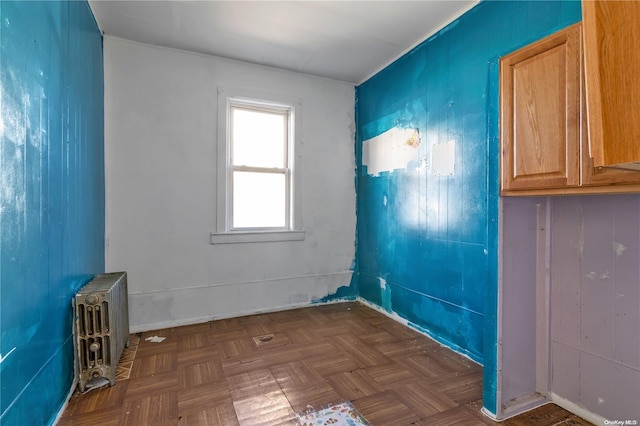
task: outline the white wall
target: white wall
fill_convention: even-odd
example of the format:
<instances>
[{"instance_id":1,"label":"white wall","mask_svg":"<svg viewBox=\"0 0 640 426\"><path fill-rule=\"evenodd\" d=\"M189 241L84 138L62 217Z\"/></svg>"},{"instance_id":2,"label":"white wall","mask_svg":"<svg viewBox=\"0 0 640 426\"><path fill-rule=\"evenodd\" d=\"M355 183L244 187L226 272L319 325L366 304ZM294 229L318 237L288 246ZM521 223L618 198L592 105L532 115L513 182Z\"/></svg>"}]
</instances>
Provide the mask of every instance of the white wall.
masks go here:
<instances>
[{"instance_id":1,"label":"white wall","mask_svg":"<svg viewBox=\"0 0 640 426\"><path fill-rule=\"evenodd\" d=\"M640 294L640 194L611 194L552 197L506 197L502 198L501 261L501 305L499 347L498 417L503 418L536 404L550 400L599 426L613 421L640 420Z\"/></svg>"},{"instance_id":2,"label":"white wall","mask_svg":"<svg viewBox=\"0 0 640 426\"><path fill-rule=\"evenodd\" d=\"M553 400L596 424L605 423L598 416L610 421L640 420L640 265L640 194L620 194L553 198L550 283L551 287L551 388Z\"/></svg>"},{"instance_id":3,"label":"white wall","mask_svg":"<svg viewBox=\"0 0 640 426\"><path fill-rule=\"evenodd\" d=\"M106 234L106 267L108 271L127 270L129 280L131 329L137 331L263 311L306 305L350 283L352 263L355 255L354 120L354 86L345 83L202 55L145 45L107 36L104 40L105 88ZM219 86L276 93L301 99L303 104L302 195L304 241L210 245L209 236L216 226L216 204L217 90Z\"/></svg>"}]
</instances>

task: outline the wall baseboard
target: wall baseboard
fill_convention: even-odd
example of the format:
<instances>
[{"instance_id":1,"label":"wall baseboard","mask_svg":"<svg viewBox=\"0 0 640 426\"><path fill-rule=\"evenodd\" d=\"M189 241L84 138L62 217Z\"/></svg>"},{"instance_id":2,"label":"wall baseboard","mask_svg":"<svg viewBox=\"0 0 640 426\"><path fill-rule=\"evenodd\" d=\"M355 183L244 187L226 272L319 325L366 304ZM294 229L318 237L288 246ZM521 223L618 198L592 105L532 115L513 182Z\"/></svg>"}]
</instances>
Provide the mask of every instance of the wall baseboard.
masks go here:
<instances>
[{"instance_id":1,"label":"wall baseboard","mask_svg":"<svg viewBox=\"0 0 640 426\"><path fill-rule=\"evenodd\" d=\"M286 305L279 306L266 309L253 309L228 313L221 315L214 315L180 320L166 321L148 324L144 324L130 327L130 333L138 333L169 328L191 325L217 320L262 314L265 313L278 312L322 305L342 303L348 300L337 299L324 302L308 302Z\"/></svg>"},{"instance_id":2,"label":"wall baseboard","mask_svg":"<svg viewBox=\"0 0 640 426\"><path fill-rule=\"evenodd\" d=\"M75 391L78 383L78 380L77 375L73 375L75 376L71 385L71 387L65 399L64 403L61 407L56 416L53 420L51 424L53 426L57 425L57 424L60 420L69 403L69 402Z\"/></svg>"},{"instance_id":3,"label":"wall baseboard","mask_svg":"<svg viewBox=\"0 0 640 426\"><path fill-rule=\"evenodd\" d=\"M553 392L549 392L549 397L552 402L578 416L579 416L595 425L604 425L607 420L603 417L590 411L580 404L574 402L559 396Z\"/></svg>"},{"instance_id":4,"label":"wall baseboard","mask_svg":"<svg viewBox=\"0 0 640 426\"><path fill-rule=\"evenodd\" d=\"M278 278L247 282L216 284L129 293L129 322L131 331L138 332L198 323L216 319L250 315L265 312L293 309L311 305L325 299L329 295L336 295L340 288L350 286L353 271L344 271L337 273Z\"/></svg>"},{"instance_id":5,"label":"wall baseboard","mask_svg":"<svg viewBox=\"0 0 640 426\"><path fill-rule=\"evenodd\" d=\"M501 408L496 416L497 421L503 421L508 419L538 408L549 403L550 403L548 397L538 392L534 392L530 394L522 396L516 399L503 404L501 404Z\"/></svg>"},{"instance_id":6,"label":"wall baseboard","mask_svg":"<svg viewBox=\"0 0 640 426\"><path fill-rule=\"evenodd\" d=\"M497 422L499 421L496 415L494 414L484 407L482 407L480 411L482 415L483 415L491 420L495 422Z\"/></svg>"}]
</instances>

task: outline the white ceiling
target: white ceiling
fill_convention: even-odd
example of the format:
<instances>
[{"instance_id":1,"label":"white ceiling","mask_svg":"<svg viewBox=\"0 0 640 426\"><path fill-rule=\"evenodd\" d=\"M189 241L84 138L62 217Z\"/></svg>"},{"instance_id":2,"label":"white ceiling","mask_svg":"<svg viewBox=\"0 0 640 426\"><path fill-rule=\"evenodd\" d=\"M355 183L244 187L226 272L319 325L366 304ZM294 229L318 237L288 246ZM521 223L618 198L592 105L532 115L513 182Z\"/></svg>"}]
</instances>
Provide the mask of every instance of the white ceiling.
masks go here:
<instances>
[{"instance_id":1,"label":"white ceiling","mask_svg":"<svg viewBox=\"0 0 640 426\"><path fill-rule=\"evenodd\" d=\"M88 0L101 30L106 34L144 43L186 50L285 69L359 84L476 4L478 0L348 1L226 1L148 0L144 1Z\"/></svg>"}]
</instances>

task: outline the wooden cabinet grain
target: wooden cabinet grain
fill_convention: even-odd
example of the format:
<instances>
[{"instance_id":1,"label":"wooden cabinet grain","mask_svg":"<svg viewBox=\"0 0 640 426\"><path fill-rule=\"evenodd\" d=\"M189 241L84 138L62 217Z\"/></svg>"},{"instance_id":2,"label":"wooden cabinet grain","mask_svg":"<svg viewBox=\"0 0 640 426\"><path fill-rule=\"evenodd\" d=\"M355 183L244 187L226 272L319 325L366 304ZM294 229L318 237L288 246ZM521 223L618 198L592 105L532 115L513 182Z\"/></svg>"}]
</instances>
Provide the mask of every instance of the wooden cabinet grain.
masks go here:
<instances>
[{"instance_id":1,"label":"wooden cabinet grain","mask_svg":"<svg viewBox=\"0 0 640 426\"><path fill-rule=\"evenodd\" d=\"M576 187L580 185L581 128L580 115L581 86L580 43L581 34L580 25L576 24L502 58L500 65L500 94L502 157L501 179L502 191L551 188Z\"/></svg>"},{"instance_id":2,"label":"wooden cabinet grain","mask_svg":"<svg viewBox=\"0 0 640 426\"><path fill-rule=\"evenodd\" d=\"M640 170L640 51L637 46L640 35L640 1L612 1L590 0L582 2L587 106L588 128L591 152L595 166L618 166Z\"/></svg>"},{"instance_id":3,"label":"wooden cabinet grain","mask_svg":"<svg viewBox=\"0 0 640 426\"><path fill-rule=\"evenodd\" d=\"M634 192L640 190L640 185L636 185L640 180L640 174L638 171L613 167L594 166L594 158L590 156L588 147L586 109L587 102L582 102L582 132L583 138L582 161L581 166L583 191L596 192Z\"/></svg>"},{"instance_id":4,"label":"wooden cabinet grain","mask_svg":"<svg viewBox=\"0 0 640 426\"><path fill-rule=\"evenodd\" d=\"M640 82L630 85L628 93L631 97L634 90L638 93L628 106L634 110L619 113L628 124L619 121L608 125L618 128L617 133L611 131L598 119L594 119L594 111L608 110L601 116L616 115L614 110L623 106L612 101L613 94L602 95L594 108L592 100L596 85L586 86L585 80L589 81L589 72L594 72L583 62L582 35L586 38L588 33L582 30L582 24L576 24L503 57L500 64L501 166L501 195L545 195L632 192L640 192L640 162L634 163L633 150L640 151ZM618 167L603 166L602 157L610 162L615 160ZM635 131L639 137L631 137ZM640 62L635 69L640 71Z\"/></svg>"}]
</instances>

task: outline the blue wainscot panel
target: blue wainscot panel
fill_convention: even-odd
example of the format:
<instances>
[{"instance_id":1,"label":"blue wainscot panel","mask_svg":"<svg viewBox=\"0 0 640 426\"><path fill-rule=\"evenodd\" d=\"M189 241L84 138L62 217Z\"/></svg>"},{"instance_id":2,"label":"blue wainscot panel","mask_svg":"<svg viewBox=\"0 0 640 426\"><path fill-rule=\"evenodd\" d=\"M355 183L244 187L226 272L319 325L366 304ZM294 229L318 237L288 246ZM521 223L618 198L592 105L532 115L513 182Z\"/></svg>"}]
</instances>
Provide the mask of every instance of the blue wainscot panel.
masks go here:
<instances>
[{"instance_id":1,"label":"blue wainscot panel","mask_svg":"<svg viewBox=\"0 0 640 426\"><path fill-rule=\"evenodd\" d=\"M103 83L102 38L88 4L83 1L45 1L41 2L1 1L0 6L0 223L0 387L0 423L4 425L51 424L64 403L73 383L73 355L71 298L76 291L96 274L104 271L104 214Z\"/></svg>"},{"instance_id":2,"label":"blue wainscot panel","mask_svg":"<svg viewBox=\"0 0 640 426\"><path fill-rule=\"evenodd\" d=\"M484 1L357 88L356 116L357 194L357 285L360 297L408 320L411 324L452 348L484 364L485 386L484 406L495 414L497 365L498 165L498 63L501 56L580 20L580 1Z\"/></svg>"}]
</instances>

